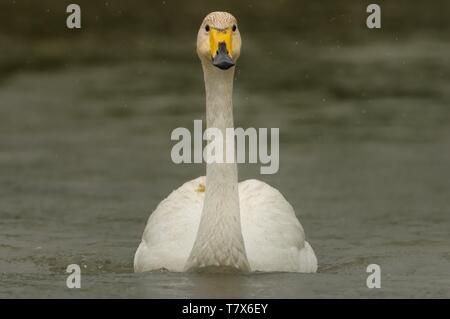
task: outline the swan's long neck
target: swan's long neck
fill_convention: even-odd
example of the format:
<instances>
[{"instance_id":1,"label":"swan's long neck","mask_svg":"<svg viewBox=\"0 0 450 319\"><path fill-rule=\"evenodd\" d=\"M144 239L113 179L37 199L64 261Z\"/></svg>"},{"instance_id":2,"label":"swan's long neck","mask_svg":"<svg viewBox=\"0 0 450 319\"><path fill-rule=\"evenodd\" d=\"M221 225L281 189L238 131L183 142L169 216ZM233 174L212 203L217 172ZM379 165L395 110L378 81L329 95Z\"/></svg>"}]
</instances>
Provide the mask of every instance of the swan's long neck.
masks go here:
<instances>
[{"instance_id":1,"label":"swan's long neck","mask_svg":"<svg viewBox=\"0 0 450 319\"><path fill-rule=\"evenodd\" d=\"M244 242L241 230L241 223L239 205L237 167L236 163L208 163L206 170L206 192L201 219L194 245L186 265L186 270L198 270L207 269L249 271L250 269L246 254ZM211 65L203 65L206 93L206 114L207 128L216 128L221 131L224 143L223 155L225 152L226 128L233 128L233 110L232 99L234 68L225 71L217 69Z\"/></svg>"}]
</instances>

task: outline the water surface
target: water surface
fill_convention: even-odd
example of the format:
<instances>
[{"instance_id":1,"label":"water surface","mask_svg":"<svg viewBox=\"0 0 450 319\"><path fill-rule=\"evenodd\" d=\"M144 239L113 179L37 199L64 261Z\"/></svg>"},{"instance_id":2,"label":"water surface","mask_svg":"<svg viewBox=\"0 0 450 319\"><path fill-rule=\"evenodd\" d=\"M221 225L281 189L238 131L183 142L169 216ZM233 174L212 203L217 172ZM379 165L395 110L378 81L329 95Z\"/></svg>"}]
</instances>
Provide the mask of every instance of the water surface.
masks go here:
<instances>
[{"instance_id":1,"label":"water surface","mask_svg":"<svg viewBox=\"0 0 450 319\"><path fill-rule=\"evenodd\" d=\"M158 273L134 274L132 261L148 216L160 201L179 185L204 173L204 165L174 165L170 159L170 132L181 125L192 129L193 120L204 118L204 102L201 69L192 48L179 44L180 54L188 52L189 58L163 59L157 56L127 61L114 61L35 70L25 68L3 76L0 88L0 297L74 298L89 297L185 298L190 297L301 298L450 297L450 169L450 83L449 44L423 39L366 44L312 46L292 38L279 38L272 55L259 56L262 36L247 40L240 63L235 86L235 123L242 127L280 127L280 165L279 174L260 176L258 165L242 165L239 169L240 179L259 178L278 188L293 205L319 260L318 274L280 274L222 275ZM69 290L65 285L67 264L78 263L82 268L82 290ZM373 262L382 267L382 290L366 289L366 266Z\"/></svg>"}]
</instances>

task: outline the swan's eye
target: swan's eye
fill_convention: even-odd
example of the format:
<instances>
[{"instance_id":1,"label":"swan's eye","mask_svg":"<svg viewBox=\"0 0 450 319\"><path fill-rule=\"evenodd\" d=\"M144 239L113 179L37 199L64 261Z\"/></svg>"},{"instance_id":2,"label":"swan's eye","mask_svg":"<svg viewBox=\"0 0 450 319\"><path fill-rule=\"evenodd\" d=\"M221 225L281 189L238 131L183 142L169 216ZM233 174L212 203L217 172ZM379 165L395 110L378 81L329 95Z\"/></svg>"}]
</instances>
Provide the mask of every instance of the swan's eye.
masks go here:
<instances>
[{"instance_id":1,"label":"swan's eye","mask_svg":"<svg viewBox=\"0 0 450 319\"><path fill-rule=\"evenodd\" d=\"M211 26L207 25L206 24L205 29L208 33L210 31L210 27Z\"/></svg>"},{"instance_id":2,"label":"swan's eye","mask_svg":"<svg viewBox=\"0 0 450 319\"><path fill-rule=\"evenodd\" d=\"M238 26L234 25L233 24L232 29L233 32L236 31L237 27Z\"/></svg>"}]
</instances>

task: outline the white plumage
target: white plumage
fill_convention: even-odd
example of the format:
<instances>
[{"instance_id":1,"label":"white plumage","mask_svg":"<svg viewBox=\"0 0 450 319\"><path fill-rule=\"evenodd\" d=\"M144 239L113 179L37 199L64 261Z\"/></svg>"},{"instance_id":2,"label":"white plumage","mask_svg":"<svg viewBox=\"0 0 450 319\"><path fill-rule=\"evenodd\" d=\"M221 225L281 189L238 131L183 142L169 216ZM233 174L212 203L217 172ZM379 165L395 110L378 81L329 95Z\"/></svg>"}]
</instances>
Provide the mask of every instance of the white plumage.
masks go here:
<instances>
[{"instance_id":1,"label":"white plumage","mask_svg":"<svg viewBox=\"0 0 450 319\"><path fill-rule=\"evenodd\" d=\"M292 207L278 190L263 182L252 179L239 183L239 197L242 231L248 259L252 271L317 272L317 260L312 248L305 239L303 228L298 220ZM183 271L196 237L197 231L200 221L205 193L196 191L199 185L204 185L206 181L204 176L187 182L173 192L159 204L155 211L150 216L141 243L135 255L134 264L136 272L140 272L164 269L176 272Z\"/></svg>"},{"instance_id":2,"label":"white plumage","mask_svg":"<svg viewBox=\"0 0 450 319\"><path fill-rule=\"evenodd\" d=\"M134 258L134 267L136 272L164 269L177 272L186 271L250 271L317 272L317 260L312 248L305 239L304 231L291 206L279 191L265 183L257 180L248 180L238 184L237 163L220 163L207 161L206 177L200 177L184 184L162 201L150 216L141 241ZM217 128L225 136L226 128L233 128L233 111L232 98L234 71L234 66L240 54L241 40L236 20L232 15L222 12L213 12L205 18L198 33L197 42L197 52L201 60L204 74L206 94L206 112L207 128ZM206 189L197 190L204 185ZM227 148L224 143L224 155Z\"/></svg>"}]
</instances>

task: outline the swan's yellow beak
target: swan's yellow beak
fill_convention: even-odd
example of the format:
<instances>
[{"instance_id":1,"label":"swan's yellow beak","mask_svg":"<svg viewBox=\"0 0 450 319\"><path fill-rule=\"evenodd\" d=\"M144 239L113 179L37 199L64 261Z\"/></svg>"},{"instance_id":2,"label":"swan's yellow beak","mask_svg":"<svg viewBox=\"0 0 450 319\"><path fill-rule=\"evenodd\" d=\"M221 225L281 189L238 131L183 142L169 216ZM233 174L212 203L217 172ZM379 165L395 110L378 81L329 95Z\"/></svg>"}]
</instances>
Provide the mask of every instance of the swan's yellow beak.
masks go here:
<instances>
[{"instance_id":1,"label":"swan's yellow beak","mask_svg":"<svg viewBox=\"0 0 450 319\"><path fill-rule=\"evenodd\" d=\"M228 28L224 30L220 30L211 28L210 33L210 48L213 65L221 69L225 70L235 65L232 58L232 37L233 33L232 28Z\"/></svg>"}]
</instances>

